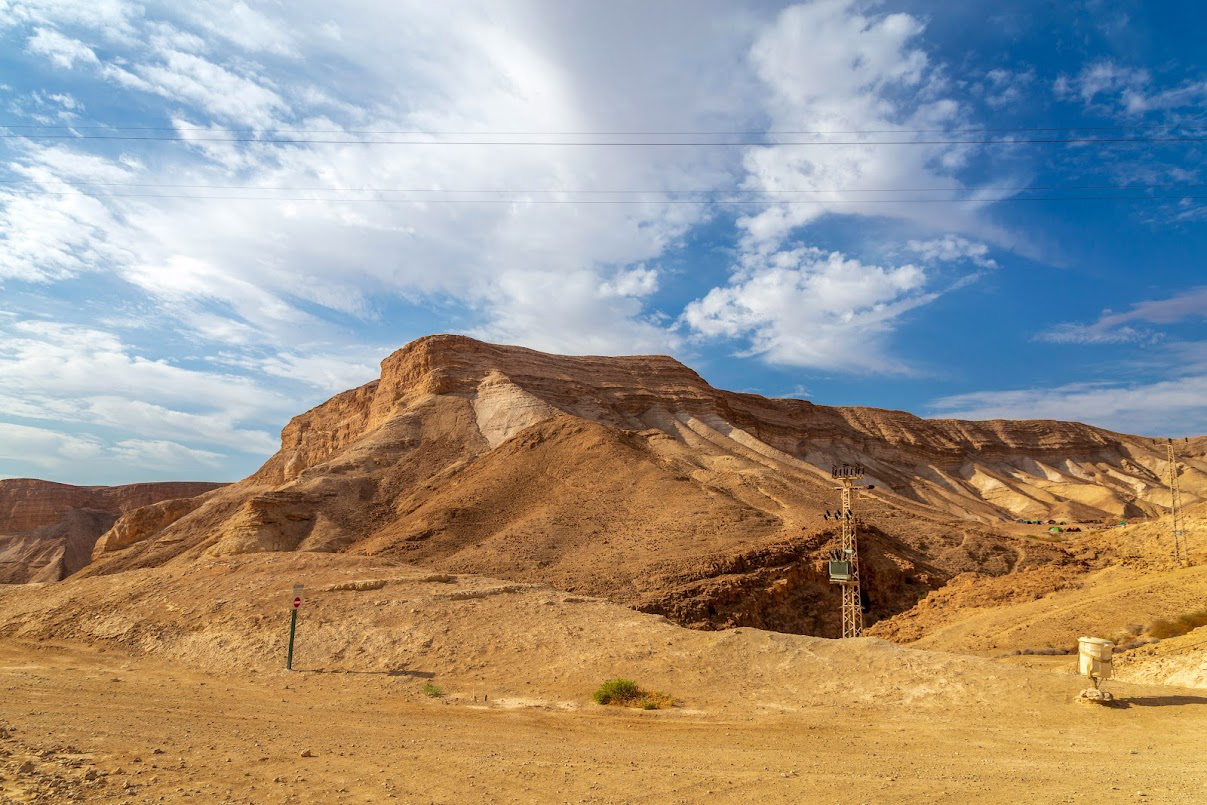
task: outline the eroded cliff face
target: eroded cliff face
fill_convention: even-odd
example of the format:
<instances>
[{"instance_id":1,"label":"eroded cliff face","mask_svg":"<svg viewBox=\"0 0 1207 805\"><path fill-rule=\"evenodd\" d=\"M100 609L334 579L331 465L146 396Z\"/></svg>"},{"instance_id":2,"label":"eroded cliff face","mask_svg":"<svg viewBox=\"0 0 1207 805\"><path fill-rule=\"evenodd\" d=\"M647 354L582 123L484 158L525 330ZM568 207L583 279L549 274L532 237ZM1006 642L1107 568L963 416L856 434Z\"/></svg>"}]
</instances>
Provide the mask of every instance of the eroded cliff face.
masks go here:
<instances>
[{"instance_id":1,"label":"eroded cliff face","mask_svg":"<svg viewBox=\"0 0 1207 805\"><path fill-rule=\"evenodd\" d=\"M831 407L715 390L689 368L666 356L572 357L488 344L457 336L432 336L413 342L382 361L381 379L341 394L292 420L282 431L282 449L250 478L192 501L128 513L98 542L89 575L207 556L286 550L339 551L393 555L431 567L537 582L610 598L699 626L751 625L824 634L834 629L822 562L835 545L836 524L823 515L835 506L831 464L862 462L875 489L862 493L857 506L868 537L867 571L878 579L868 608L873 619L898 612L960 572L1000 575L1034 564L1073 561L1058 550L1009 536L1000 525L1012 518L1098 519L1159 512L1168 502L1164 446L1076 423L927 421L903 412ZM1188 504L1207 495L1207 466L1199 456L1183 460L1182 489Z\"/></svg>"},{"instance_id":2,"label":"eroded cliff face","mask_svg":"<svg viewBox=\"0 0 1207 805\"><path fill-rule=\"evenodd\" d=\"M121 515L167 499L188 499L216 488L222 484L194 482L144 483L112 487L97 486L83 487L31 479L0 479L0 583L15 583L56 581L85 566L90 560L95 542Z\"/></svg>"}]
</instances>

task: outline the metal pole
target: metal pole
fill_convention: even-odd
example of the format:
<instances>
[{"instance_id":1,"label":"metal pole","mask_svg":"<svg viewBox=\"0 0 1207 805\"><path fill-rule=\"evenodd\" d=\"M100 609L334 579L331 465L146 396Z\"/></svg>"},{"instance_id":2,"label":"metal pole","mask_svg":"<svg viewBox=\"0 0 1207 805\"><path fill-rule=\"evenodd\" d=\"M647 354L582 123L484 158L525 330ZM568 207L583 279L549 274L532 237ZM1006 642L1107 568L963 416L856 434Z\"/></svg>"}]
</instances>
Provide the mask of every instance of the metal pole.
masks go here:
<instances>
[{"instance_id":1,"label":"metal pole","mask_svg":"<svg viewBox=\"0 0 1207 805\"><path fill-rule=\"evenodd\" d=\"M292 663L297 617L297 608L291 609L291 620L287 659L287 670L292 670Z\"/></svg>"},{"instance_id":2,"label":"metal pole","mask_svg":"<svg viewBox=\"0 0 1207 805\"><path fill-rule=\"evenodd\" d=\"M860 589L860 574L856 522L852 509L852 478L845 478L841 489L842 521L842 547L846 558L851 564L851 580L842 586L843 598L843 637L857 637L861 635L863 626Z\"/></svg>"}]
</instances>

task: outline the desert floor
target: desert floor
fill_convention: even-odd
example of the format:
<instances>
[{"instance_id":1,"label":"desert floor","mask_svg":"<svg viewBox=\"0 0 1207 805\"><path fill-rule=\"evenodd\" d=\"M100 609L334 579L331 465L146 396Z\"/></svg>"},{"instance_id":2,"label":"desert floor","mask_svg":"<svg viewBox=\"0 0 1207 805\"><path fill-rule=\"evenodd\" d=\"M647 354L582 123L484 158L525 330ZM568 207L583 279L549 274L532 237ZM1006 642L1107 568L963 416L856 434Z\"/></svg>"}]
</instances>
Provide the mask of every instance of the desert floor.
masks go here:
<instances>
[{"instance_id":1,"label":"desert floor","mask_svg":"<svg viewBox=\"0 0 1207 805\"><path fill-rule=\"evenodd\" d=\"M205 674L157 657L137 657L109 648L5 640L0 648L0 801L13 802L486 802L761 801L784 802L1202 802L1207 786L1207 692L1153 686L1111 685L1121 706L1109 708L1072 702L1080 682L1066 672L1030 671L1069 684L1070 701L1053 706L1010 691L1006 709L962 706L940 711L895 705L891 696L876 704L810 706L777 715L761 709L744 716L740 700L725 709L699 710L686 706L655 712L600 707L585 700L578 710L509 698L485 701L473 691L431 699L419 691L428 674L421 670L353 673L271 670Z\"/></svg>"}]
</instances>

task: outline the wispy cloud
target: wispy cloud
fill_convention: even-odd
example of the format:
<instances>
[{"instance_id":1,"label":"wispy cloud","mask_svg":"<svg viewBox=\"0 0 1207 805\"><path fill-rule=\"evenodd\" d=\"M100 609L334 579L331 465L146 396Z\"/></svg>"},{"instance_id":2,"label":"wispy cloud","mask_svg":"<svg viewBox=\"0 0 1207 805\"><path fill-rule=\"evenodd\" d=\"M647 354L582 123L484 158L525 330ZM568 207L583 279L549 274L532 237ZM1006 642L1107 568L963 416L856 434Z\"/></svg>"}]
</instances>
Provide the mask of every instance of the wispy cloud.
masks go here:
<instances>
[{"instance_id":1,"label":"wispy cloud","mask_svg":"<svg viewBox=\"0 0 1207 805\"><path fill-rule=\"evenodd\" d=\"M1149 328L1138 328L1130 325L1134 322L1145 322L1153 324L1173 324L1189 318L1207 318L1207 285L1164 299L1145 301L1135 304L1129 311L1119 312L1106 311L1094 322L1089 324L1061 323L1036 335L1037 340L1055 343L1070 343L1099 344L1153 342L1161 340L1164 335Z\"/></svg>"},{"instance_id":2,"label":"wispy cloud","mask_svg":"<svg viewBox=\"0 0 1207 805\"><path fill-rule=\"evenodd\" d=\"M99 60L94 51L83 42L66 36L53 29L37 28L32 36L28 39L26 47L32 53L48 57L55 64L66 69L71 69L77 61L92 64L99 64Z\"/></svg>"},{"instance_id":3,"label":"wispy cloud","mask_svg":"<svg viewBox=\"0 0 1207 805\"><path fill-rule=\"evenodd\" d=\"M1088 63L1077 75L1060 75L1052 86L1056 95L1063 98L1077 97L1087 106L1101 106L1134 116L1156 111L1170 111L1199 106L1207 99L1207 80L1188 80L1174 87L1157 87L1149 70L1120 64L1109 58Z\"/></svg>"},{"instance_id":4,"label":"wispy cloud","mask_svg":"<svg viewBox=\"0 0 1207 805\"><path fill-rule=\"evenodd\" d=\"M1207 375L1194 375L1161 381L1126 385L1110 383L1089 384L1078 383L1020 390L978 392L948 396L933 401L928 407L928 415L934 417L980 420L1005 419L1020 420L1041 419L1083 422L1120 431L1155 437L1162 436L1201 435L1207 432Z\"/></svg>"}]
</instances>

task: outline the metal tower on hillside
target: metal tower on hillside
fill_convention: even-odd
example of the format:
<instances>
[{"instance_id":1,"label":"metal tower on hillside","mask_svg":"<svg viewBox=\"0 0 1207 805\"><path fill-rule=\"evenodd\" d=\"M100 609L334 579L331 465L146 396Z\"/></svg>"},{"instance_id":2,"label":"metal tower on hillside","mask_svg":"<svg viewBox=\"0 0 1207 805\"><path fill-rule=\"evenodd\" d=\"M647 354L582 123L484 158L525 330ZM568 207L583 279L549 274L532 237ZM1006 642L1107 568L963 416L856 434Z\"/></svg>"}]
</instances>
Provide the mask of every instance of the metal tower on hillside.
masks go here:
<instances>
[{"instance_id":1,"label":"metal tower on hillside","mask_svg":"<svg viewBox=\"0 0 1207 805\"><path fill-rule=\"evenodd\" d=\"M863 628L856 519L852 510L852 492L855 482L863 477L864 469L861 464L849 465L832 465L832 477L841 483L835 489L840 492L841 505L837 516L841 523L841 545L839 555L829 561L830 582L840 585L842 594L842 637L859 637Z\"/></svg>"},{"instance_id":2,"label":"metal tower on hillside","mask_svg":"<svg viewBox=\"0 0 1207 805\"><path fill-rule=\"evenodd\" d=\"M1189 564L1189 559L1184 534L1184 524L1176 459L1173 440L1169 439L1167 445L1167 459L1169 467L1169 480L1171 499L1171 514L1174 543L1174 562L1180 566L1185 566Z\"/></svg>"}]
</instances>

